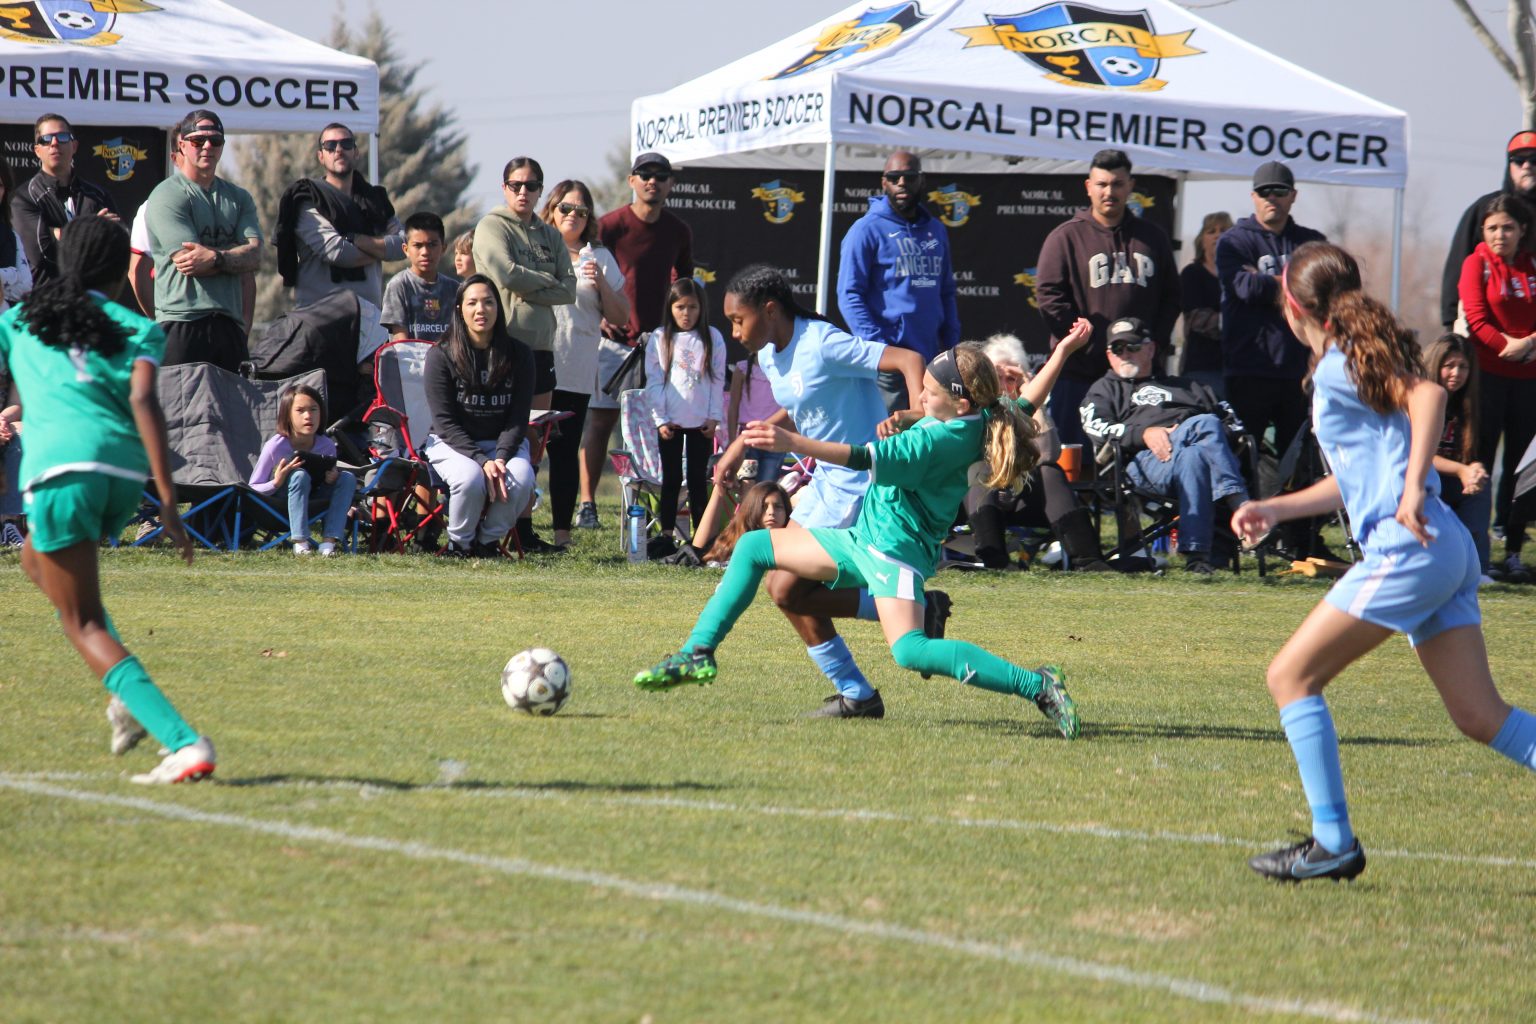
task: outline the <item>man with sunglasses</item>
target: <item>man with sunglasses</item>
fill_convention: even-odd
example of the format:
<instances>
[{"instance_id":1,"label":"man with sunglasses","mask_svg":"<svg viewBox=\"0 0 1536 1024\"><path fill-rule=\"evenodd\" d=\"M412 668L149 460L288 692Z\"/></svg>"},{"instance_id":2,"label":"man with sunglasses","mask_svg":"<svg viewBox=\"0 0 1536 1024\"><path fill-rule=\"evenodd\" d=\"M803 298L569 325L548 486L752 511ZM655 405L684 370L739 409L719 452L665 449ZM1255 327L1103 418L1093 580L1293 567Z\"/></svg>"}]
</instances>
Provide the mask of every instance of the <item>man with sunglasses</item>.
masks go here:
<instances>
[{"instance_id":1,"label":"man with sunglasses","mask_svg":"<svg viewBox=\"0 0 1536 1024\"><path fill-rule=\"evenodd\" d=\"M317 142L316 157L325 175L320 180L304 176L290 186L281 196L274 242L284 286L295 288L295 305L304 307L335 291L348 289L377 307L383 302L382 262L404 259L404 231L384 188L368 182L356 166L358 154L354 133L344 124L333 123L322 129Z\"/></svg>"},{"instance_id":2,"label":"man with sunglasses","mask_svg":"<svg viewBox=\"0 0 1536 1024\"><path fill-rule=\"evenodd\" d=\"M1536 210L1536 132L1523 130L1512 135L1506 146L1506 166L1501 188L1480 197L1466 209L1453 235L1443 270L1441 300L1441 323L1450 331L1460 318L1458 282L1466 259L1483 239L1482 222L1487 204L1500 194L1515 196ZM1529 234L1521 242L1524 248L1531 248L1533 240Z\"/></svg>"},{"instance_id":3,"label":"man with sunglasses","mask_svg":"<svg viewBox=\"0 0 1536 1024\"><path fill-rule=\"evenodd\" d=\"M57 276L56 255L59 233L73 218L99 215L119 222L112 196L103 188L75 175L74 159L80 141L66 118L50 113L39 118L34 125L34 149L41 170L10 196L13 227L20 237L33 273L34 286L42 284Z\"/></svg>"},{"instance_id":4,"label":"man with sunglasses","mask_svg":"<svg viewBox=\"0 0 1536 1024\"><path fill-rule=\"evenodd\" d=\"M949 236L944 225L922 203L924 180L920 159L910 152L896 151L885 162L881 180L882 195L870 197L868 211L850 227L842 242L837 287L839 308L852 334L869 341L916 351L926 363L961 340ZM881 372L878 382L889 413L917 407L917 395L909 396L901 373Z\"/></svg>"},{"instance_id":5,"label":"man with sunglasses","mask_svg":"<svg viewBox=\"0 0 1536 1024\"><path fill-rule=\"evenodd\" d=\"M221 118L209 109L193 110L179 125L178 169L152 191L143 209L154 263L154 312L167 337L163 365L205 361L235 373L248 357L247 342L255 290L247 284L259 265L262 239L255 203L248 192L217 175L226 140Z\"/></svg>"},{"instance_id":6,"label":"man with sunglasses","mask_svg":"<svg viewBox=\"0 0 1536 1024\"><path fill-rule=\"evenodd\" d=\"M1239 464L1227 440L1227 433L1241 434L1244 426L1205 384L1182 377L1161 375L1153 370L1157 346L1148 327L1137 317L1114 320L1107 329L1107 355L1110 371L1090 386L1079 409L1083 431L1095 446L1117 439L1127 460L1126 472L1134 484L1154 493L1176 497L1179 504L1178 548L1190 573L1208 576L1235 554L1235 540L1226 524L1248 495Z\"/></svg>"}]
</instances>

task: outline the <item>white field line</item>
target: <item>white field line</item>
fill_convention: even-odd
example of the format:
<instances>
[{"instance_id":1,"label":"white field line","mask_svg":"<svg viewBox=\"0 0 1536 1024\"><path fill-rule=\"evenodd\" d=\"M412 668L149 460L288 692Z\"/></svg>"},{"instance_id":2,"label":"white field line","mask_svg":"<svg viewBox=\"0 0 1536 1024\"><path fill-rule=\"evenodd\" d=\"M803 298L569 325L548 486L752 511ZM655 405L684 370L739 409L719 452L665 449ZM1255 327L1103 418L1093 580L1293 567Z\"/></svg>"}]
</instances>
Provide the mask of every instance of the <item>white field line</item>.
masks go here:
<instances>
[{"instance_id":1,"label":"white field line","mask_svg":"<svg viewBox=\"0 0 1536 1024\"><path fill-rule=\"evenodd\" d=\"M1064 976L1149 991L1250 1012L1357 1024L1426 1024L1322 1001L1252 995L1196 980L1135 970L1041 952L1016 945L972 940L919 929L733 898L709 891L638 881L608 874L372 836L352 834L325 828L204 811L152 800L71 789L0 774L0 787L44 797L124 808L203 825L221 826L285 839L401 856L414 860L458 864L515 877L531 877L603 889L646 900L685 905L816 928L844 935L901 943L1042 970Z\"/></svg>"},{"instance_id":2,"label":"white field line","mask_svg":"<svg viewBox=\"0 0 1536 1024\"><path fill-rule=\"evenodd\" d=\"M1210 833L1183 833L1166 830L1131 829L1091 824L1068 824L1018 819L927 816L860 808L824 808L739 804L716 800L628 795L601 795L519 787L497 789L457 787L451 783L426 783L406 789L337 780L300 780L262 785L258 788L322 789L356 793L370 799L425 793L449 793L466 798L572 802L761 817L778 817L870 823L910 824L928 827L1027 832L1067 836L1082 836L1116 841L1223 847L1257 851L1272 847L1286 839L1256 840ZM1536 859L1369 847L1370 858L1402 859L1482 867L1536 870ZM0 781L53 781L122 780L122 776L108 773L38 772L30 773L0 773Z\"/></svg>"}]
</instances>

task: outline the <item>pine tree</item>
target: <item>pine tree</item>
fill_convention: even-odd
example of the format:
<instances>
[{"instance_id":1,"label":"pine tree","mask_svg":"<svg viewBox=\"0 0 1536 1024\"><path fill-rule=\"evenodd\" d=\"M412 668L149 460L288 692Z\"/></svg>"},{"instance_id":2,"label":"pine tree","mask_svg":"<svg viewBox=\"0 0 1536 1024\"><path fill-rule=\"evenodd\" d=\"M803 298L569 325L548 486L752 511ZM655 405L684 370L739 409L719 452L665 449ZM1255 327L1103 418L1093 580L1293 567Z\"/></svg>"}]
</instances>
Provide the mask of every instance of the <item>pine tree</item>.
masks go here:
<instances>
[{"instance_id":1,"label":"pine tree","mask_svg":"<svg viewBox=\"0 0 1536 1024\"><path fill-rule=\"evenodd\" d=\"M418 211L438 212L445 221L447 236L442 270L452 273L452 240L478 222L480 211L475 205L460 205L476 171L468 162L465 136L454 128L454 115L429 97L427 90L415 84L423 64L404 63L395 45L394 32L375 9L359 29L352 30L338 18L327 45L374 60L380 71L380 177L401 220ZM318 132L261 135L235 144L230 178L251 193L260 214L267 245L258 281L256 321L267 321L292 307L293 292L283 288L277 269L273 234L281 193L300 176L323 177L315 152ZM371 137L359 136L358 166L366 174ZM403 268L403 263L386 266L386 273Z\"/></svg>"}]
</instances>

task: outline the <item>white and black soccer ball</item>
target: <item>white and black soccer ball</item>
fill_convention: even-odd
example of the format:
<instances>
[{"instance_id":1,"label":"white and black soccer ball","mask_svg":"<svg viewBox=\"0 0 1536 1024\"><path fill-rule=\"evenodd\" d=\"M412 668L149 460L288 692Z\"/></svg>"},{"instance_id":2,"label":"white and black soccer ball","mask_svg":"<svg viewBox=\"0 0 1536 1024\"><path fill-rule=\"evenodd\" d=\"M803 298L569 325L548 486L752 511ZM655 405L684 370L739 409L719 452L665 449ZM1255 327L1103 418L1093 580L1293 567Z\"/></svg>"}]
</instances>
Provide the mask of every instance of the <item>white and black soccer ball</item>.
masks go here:
<instances>
[{"instance_id":1,"label":"white and black soccer ball","mask_svg":"<svg viewBox=\"0 0 1536 1024\"><path fill-rule=\"evenodd\" d=\"M514 709L531 715L548 716L557 713L567 702L571 694L571 676L567 663L555 652L546 648L532 648L514 654L504 667L501 678L501 690L506 703Z\"/></svg>"},{"instance_id":2,"label":"white and black soccer ball","mask_svg":"<svg viewBox=\"0 0 1536 1024\"><path fill-rule=\"evenodd\" d=\"M54 20L64 28L79 31L83 31L96 27L96 19L89 14L80 11L66 10L54 12Z\"/></svg>"},{"instance_id":3,"label":"white and black soccer ball","mask_svg":"<svg viewBox=\"0 0 1536 1024\"><path fill-rule=\"evenodd\" d=\"M1103 69L1112 74L1123 77L1133 77L1143 72L1143 65L1138 61L1129 57L1111 56L1102 60L1101 65Z\"/></svg>"}]
</instances>

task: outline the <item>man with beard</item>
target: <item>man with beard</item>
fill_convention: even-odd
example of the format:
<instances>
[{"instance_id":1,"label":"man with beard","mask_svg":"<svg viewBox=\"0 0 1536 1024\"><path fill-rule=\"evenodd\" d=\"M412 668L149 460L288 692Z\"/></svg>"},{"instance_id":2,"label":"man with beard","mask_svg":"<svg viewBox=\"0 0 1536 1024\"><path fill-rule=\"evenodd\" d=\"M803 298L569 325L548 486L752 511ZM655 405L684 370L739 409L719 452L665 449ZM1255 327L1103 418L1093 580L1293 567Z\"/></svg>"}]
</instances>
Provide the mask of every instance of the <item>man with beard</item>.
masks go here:
<instances>
[{"instance_id":1,"label":"man with beard","mask_svg":"<svg viewBox=\"0 0 1536 1024\"><path fill-rule=\"evenodd\" d=\"M1484 208L1489 201L1501 194L1513 195L1536 209L1536 131L1521 131L1513 135L1506 146L1507 162L1503 183L1500 189L1480 197L1466 209L1453 235L1442 274L1441 321L1448 331L1459 318L1459 302L1458 289L1461 270L1466 259L1483 239L1481 228ZM1525 238L1527 248L1531 240Z\"/></svg>"},{"instance_id":2,"label":"man with beard","mask_svg":"<svg viewBox=\"0 0 1536 1024\"><path fill-rule=\"evenodd\" d=\"M880 181L883 195L870 198L868 212L851 227L843 239L838 277L838 304L851 334L865 340L916 351L927 362L960 341L960 329L949 239L944 225L927 210L920 200L924 179L919 157L899 150L888 158ZM917 396L908 396L902 375L882 372L878 381L889 412L916 407Z\"/></svg>"}]
</instances>

